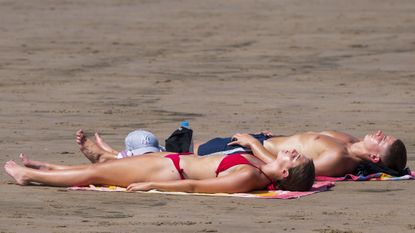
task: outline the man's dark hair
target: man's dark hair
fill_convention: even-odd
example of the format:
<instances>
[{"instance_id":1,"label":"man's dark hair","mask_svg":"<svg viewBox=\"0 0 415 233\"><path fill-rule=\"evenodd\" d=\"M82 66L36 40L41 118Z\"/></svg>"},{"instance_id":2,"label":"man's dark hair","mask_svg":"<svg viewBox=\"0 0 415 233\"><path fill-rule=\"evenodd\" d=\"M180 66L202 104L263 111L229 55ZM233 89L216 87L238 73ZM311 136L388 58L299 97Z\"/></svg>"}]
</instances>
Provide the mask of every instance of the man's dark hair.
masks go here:
<instances>
[{"instance_id":1,"label":"man's dark hair","mask_svg":"<svg viewBox=\"0 0 415 233\"><path fill-rule=\"evenodd\" d=\"M385 154L381 156L381 160L385 166L399 172L403 170L406 166L407 160L407 153L406 148L403 142L399 139L397 139L390 147L386 152Z\"/></svg>"},{"instance_id":2,"label":"man's dark hair","mask_svg":"<svg viewBox=\"0 0 415 233\"><path fill-rule=\"evenodd\" d=\"M304 163L292 168L288 168L289 175L285 178L284 179L279 181L278 184L281 189L292 191L309 191L311 188L314 182L315 176L315 168L314 164L312 160L309 160Z\"/></svg>"}]
</instances>

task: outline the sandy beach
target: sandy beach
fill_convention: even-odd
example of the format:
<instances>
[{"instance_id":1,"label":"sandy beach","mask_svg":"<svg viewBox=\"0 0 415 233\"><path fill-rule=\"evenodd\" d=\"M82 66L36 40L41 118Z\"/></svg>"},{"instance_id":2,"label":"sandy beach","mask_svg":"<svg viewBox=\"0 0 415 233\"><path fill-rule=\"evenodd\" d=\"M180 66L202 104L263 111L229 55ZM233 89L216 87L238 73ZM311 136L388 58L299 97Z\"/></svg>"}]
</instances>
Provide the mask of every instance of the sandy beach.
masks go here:
<instances>
[{"instance_id":1,"label":"sandy beach","mask_svg":"<svg viewBox=\"0 0 415 233\"><path fill-rule=\"evenodd\" d=\"M198 1L183 0L163 1L131 1L127 0L83 1L0 1L0 163L15 159L22 151L34 159L67 164L87 163L75 142L75 131L81 128L90 133L100 132L103 138L118 149L122 149L124 136L131 130L139 128L150 130L163 140L184 120L189 120L197 142L217 136L229 136L238 132L257 132L263 129L270 129L276 134L291 134L304 131L339 130L361 137L378 129L402 139L408 150L408 166L415 170L415 2L408 0L322 1L220 0ZM360 232L415 232L415 201L413 197L415 181L373 182L340 182L329 191L293 200L264 200L260 199L147 194L68 191L64 188L15 185L2 168L0 175L0 232L277 232L355 233Z\"/></svg>"}]
</instances>

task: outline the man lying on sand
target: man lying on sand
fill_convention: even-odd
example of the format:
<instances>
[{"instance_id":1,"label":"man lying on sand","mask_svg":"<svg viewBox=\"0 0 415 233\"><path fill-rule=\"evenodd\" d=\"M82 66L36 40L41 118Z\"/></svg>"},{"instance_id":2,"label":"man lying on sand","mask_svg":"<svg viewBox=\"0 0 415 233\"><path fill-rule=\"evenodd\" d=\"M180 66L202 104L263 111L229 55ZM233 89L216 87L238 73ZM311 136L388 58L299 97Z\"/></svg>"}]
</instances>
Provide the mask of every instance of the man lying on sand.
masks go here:
<instances>
[{"instance_id":1,"label":"man lying on sand","mask_svg":"<svg viewBox=\"0 0 415 233\"><path fill-rule=\"evenodd\" d=\"M374 164L393 175L401 175L405 170L407 159L406 148L402 141L391 136L387 136L380 130L374 133L366 135L363 140L345 133L333 131L313 132L308 132L300 133L290 136L274 136L269 132L254 135L244 134L237 134L232 137L226 138L215 138L204 143L194 145L194 155L204 156L213 153L222 152L228 154L239 152L244 152L251 151L258 158L266 163L271 162L277 158L277 154L281 151L293 148L314 161L317 176L342 176L355 173L358 166L364 164ZM116 152L96 134L97 145L109 151ZM100 160L95 158L95 162L100 162L110 159L114 159L114 154ZM78 137L78 141L82 138Z\"/></svg>"},{"instance_id":2,"label":"man lying on sand","mask_svg":"<svg viewBox=\"0 0 415 233\"><path fill-rule=\"evenodd\" d=\"M144 191L154 189L165 191L200 192L208 193L227 192L225 193L246 192L274 187L292 191L308 191L314 182L315 172L312 160L301 155L294 150L282 150L278 155L277 159L269 163L264 163L251 154L234 154L230 155L220 154L203 157L164 152L153 153L108 161L104 163L96 163L87 165L71 166L65 166L30 160L27 156L21 154L20 156L25 166L21 166L13 161L8 161L4 167L7 173L14 178L17 184L24 185L34 182L54 186L84 186L92 184L107 185L113 185L125 187L130 191ZM84 152L98 157L110 153L103 150L80 132L77 136L82 137L80 144Z\"/></svg>"},{"instance_id":3,"label":"man lying on sand","mask_svg":"<svg viewBox=\"0 0 415 233\"><path fill-rule=\"evenodd\" d=\"M343 175L354 173L359 164L375 164L389 170L392 173L402 173L406 165L407 159L406 148L402 141L391 136L387 136L380 130L374 133L366 135L362 140L348 134L334 131L312 132L299 133L291 136L285 136L259 135L237 134L230 138L219 138L213 139L205 143L195 146L198 155L203 155L212 153L218 151L234 150L243 147L250 149L255 156L267 163L273 161L277 156L278 152L287 148L293 148L314 161L316 169L316 175L321 176L345 176ZM237 144L236 148L232 147Z\"/></svg>"}]
</instances>

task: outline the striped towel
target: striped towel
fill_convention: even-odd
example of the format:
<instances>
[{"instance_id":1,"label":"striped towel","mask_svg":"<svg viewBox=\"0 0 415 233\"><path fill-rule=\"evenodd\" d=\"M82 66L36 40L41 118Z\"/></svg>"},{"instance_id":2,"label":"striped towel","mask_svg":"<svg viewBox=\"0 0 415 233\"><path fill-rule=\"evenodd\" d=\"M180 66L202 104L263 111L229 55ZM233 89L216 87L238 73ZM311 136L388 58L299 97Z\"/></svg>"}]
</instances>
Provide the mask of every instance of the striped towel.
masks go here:
<instances>
[{"instance_id":1,"label":"striped towel","mask_svg":"<svg viewBox=\"0 0 415 233\"><path fill-rule=\"evenodd\" d=\"M316 181L385 181L402 180L406 180L415 179L415 172L412 172L409 174L401 176L392 176L388 174L380 172L379 173L375 173L367 175L356 175L348 174L342 177L338 177L318 176L316 177Z\"/></svg>"}]
</instances>

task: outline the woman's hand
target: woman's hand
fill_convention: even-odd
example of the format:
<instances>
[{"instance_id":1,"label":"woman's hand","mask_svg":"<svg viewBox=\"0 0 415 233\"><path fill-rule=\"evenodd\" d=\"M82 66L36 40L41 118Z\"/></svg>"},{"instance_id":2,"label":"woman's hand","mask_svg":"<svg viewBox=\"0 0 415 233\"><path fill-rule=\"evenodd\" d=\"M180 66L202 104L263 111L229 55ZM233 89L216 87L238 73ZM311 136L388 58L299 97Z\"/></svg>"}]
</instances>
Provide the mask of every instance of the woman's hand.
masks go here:
<instances>
[{"instance_id":1,"label":"woman's hand","mask_svg":"<svg viewBox=\"0 0 415 233\"><path fill-rule=\"evenodd\" d=\"M130 184L127 188L127 191L148 191L152 189L151 184L150 182L141 182L139 183L134 183Z\"/></svg>"},{"instance_id":2,"label":"woman's hand","mask_svg":"<svg viewBox=\"0 0 415 233\"><path fill-rule=\"evenodd\" d=\"M258 140L251 136L252 135L246 134L239 134L239 133L232 136L232 142L228 143L228 145L239 145L244 147L251 148L251 145L258 141Z\"/></svg>"}]
</instances>

